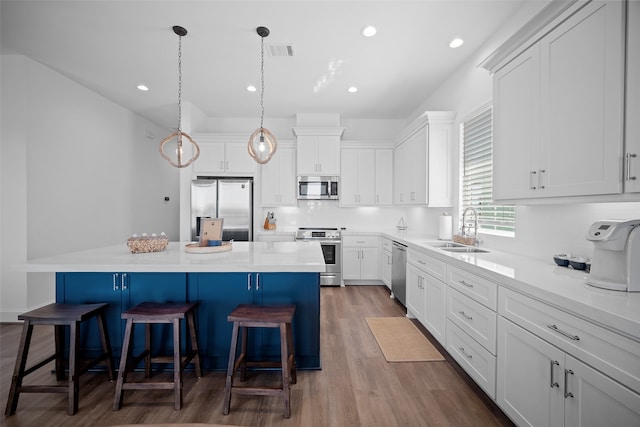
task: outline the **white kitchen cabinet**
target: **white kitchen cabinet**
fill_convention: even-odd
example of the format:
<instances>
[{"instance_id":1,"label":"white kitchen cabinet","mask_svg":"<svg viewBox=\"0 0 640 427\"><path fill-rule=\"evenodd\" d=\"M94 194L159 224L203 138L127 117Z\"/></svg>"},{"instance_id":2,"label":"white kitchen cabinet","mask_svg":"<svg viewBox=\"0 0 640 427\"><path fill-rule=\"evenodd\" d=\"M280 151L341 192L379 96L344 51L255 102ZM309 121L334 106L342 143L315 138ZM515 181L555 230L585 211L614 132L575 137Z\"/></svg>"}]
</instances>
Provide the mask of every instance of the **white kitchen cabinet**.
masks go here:
<instances>
[{"instance_id":1,"label":"white kitchen cabinet","mask_svg":"<svg viewBox=\"0 0 640 427\"><path fill-rule=\"evenodd\" d=\"M446 286L444 282L446 267L444 263L421 252L409 249L407 257L407 275L406 279L407 293L406 305L407 305L407 315L416 317L425 327L441 344L445 345L446 311Z\"/></svg>"},{"instance_id":2,"label":"white kitchen cabinet","mask_svg":"<svg viewBox=\"0 0 640 427\"><path fill-rule=\"evenodd\" d=\"M394 148L393 159L393 196L394 204L401 205L418 205L436 207L452 206L453 182L453 161L452 157L453 149L453 124L454 112L427 112L408 127L401 135L398 142Z\"/></svg>"},{"instance_id":3,"label":"white kitchen cabinet","mask_svg":"<svg viewBox=\"0 0 640 427\"><path fill-rule=\"evenodd\" d=\"M252 159L247 150L247 141L245 141L238 136L231 136L211 134L195 134L191 135L198 144L200 148L200 157L192 164L193 172L197 174L210 174L223 175L227 174L235 176L254 176L256 169L256 162ZM225 143L224 139L234 141Z\"/></svg>"},{"instance_id":4,"label":"white kitchen cabinet","mask_svg":"<svg viewBox=\"0 0 640 427\"><path fill-rule=\"evenodd\" d=\"M497 383L497 403L517 425L551 426L636 426L640 425L640 395L515 324L504 318L500 317L498 321L498 333L499 341Z\"/></svg>"},{"instance_id":5,"label":"white kitchen cabinet","mask_svg":"<svg viewBox=\"0 0 640 427\"><path fill-rule=\"evenodd\" d=\"M343 280L380 280L380 249L379 236L342 236L342 270Z\"/></svg>"},{"instance_id":6,"label":"white kitchen cabinet","mask_svg":"<svg viewBox=\"0 0 640 427\"><path fill-rule=\"evenodd\" d=\"M382 238L382 245L381 268L381 272L382 280L389 289L391 289L392 267L392 241L386 238Z\"/></svg>"},{"instance_id":7,"label":"white kitchen cabinet","mask_svg":"<svg viewBox=\"0 0 640 427\"><path fill-rule=\"evenodd\" d=\"M294 128L294 132L297 137L297 174L305 176L316 176L320 175L329 176L340 176L340 138L344 128Z\"/></svg>"},{"instance_id":8,"label":"white kitchen cabinet","mask_svg":"<svg viewBox=\"0 0 640 427\"><path fill-rule=\"evenodd\" d=\"M622 192L623 107L624 93L624 3L617 1L592 1L580 8L550 31L545 27L544 36L494 75L494 199L499 200L618 194Z\"/></svg>"},{"instance_id":9,"label":"white kitchen cabinet","mask_svg":"<svg viewBox=\"0 0 640 427\"><path fill-rule=\"evenodd\" d=\"M341 186L340 201L340 206L366 206L387 205L391 204L392 156L392 149L356 148L342 148L341 153L341 165L340 182Z\"/></svg>"},{"instance_id":10,"label":"white kitchen cabinet","mask_svg":"<svg viewBox=\"0 0 640 427\"><path fill-rule=\"evenodd\" d=\"M637 120L640 116L640 1L628 1L627 6L627 64L626 87L626 118L625 145L624 188L626 193L640 193L640 120Z\"/></svg>"},{"instance_id":11,"label":"white kitchen cabinet","mask_svg":"<svg viewBox=\"0 0 640 427\"><path fill-rule=\"evenodd\" d=\"M296 187L296 151L294 147L284 147L280 146L277 150L271 160L267 163L260 166L261 172L261 200L262 206L297 206Z\"/></svg>"}]
</instances>

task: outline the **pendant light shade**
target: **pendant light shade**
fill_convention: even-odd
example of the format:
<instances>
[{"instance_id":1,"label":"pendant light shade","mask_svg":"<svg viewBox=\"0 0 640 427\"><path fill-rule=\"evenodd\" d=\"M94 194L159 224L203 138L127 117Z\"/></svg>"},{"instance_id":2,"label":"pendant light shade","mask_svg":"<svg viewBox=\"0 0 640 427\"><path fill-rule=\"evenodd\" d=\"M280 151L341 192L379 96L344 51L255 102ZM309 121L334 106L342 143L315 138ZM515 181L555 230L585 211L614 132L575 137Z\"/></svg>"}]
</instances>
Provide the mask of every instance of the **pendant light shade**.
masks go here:
<instances>
[{"instance_id":1,"label":"pendant light shade","mask_svg":"<svg viewBox=\"0 0 640 427\"><path fill-rule=\"evenodd\" d=\"M187 30L179 26L173 26L174 33L179 36L178 59L178 122L177 131L172 133L160 142L160 154L165 159L173 166L179 168L183 168L189 166L199 157L200 151L199 147L195 141L186 133L181 131L181 88L182 84L181 59L181 45L182 37L187 34ZM193 154L186 162L184 159L184 149L183 145L184 139L193 146ZM175 149L168 148L175 147Z\"/></svg>"},{"instance_id":2,"label":"pendant light shade","mask_svg":"<svg viewBox=\"0 0 640 427\"><path fill-rule=\"evenodd\" d=\"M259 164L265 164L270 160L276 151L277 147L277 141L274 135L267 129L263 127L264 115L264 38L270 34L269 29L265 27L259 27L255 30L261 38L261 85L260 104L261 108L260 127L250 136L248 144L248 151L251 157Z\"/></svg>"}]
</instances>

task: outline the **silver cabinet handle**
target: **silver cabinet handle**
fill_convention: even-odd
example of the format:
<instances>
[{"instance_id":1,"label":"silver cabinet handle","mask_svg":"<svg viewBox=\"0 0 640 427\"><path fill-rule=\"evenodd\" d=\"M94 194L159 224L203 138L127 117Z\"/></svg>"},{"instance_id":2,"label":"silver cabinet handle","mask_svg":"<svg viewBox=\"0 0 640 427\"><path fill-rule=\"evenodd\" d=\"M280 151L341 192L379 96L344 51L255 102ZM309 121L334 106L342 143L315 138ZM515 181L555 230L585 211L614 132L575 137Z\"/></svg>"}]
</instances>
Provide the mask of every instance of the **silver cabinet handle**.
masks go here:
<instances>
[{"instance_id":1,"label":"silver cabinet handle","mask_svg":"<svg viewBox=\"0 0 640 427\"><path fill-rule=\"evenodd\" d=\"M252 287L251 282L251 274L247 274L247 290L250 291L251 291Z\"/></svg>"},{"instance_id":2,"label":"silver cabinet handle","mask_svg":"<svg viewBox=\"0 0 640 427\"><path fill-rule=\"evenodd\" d=\"M550 325L547 325L548 328L572 340L578 341L580 339L579 336L568 333L560 329L554 324Z\"/></svg>"},{"instance_id":3,"label":"silver cabinet handle","mask_svg":"<svg viewBox=\"0 0 640 427\"><path fill-rule=\"evenodd\" d=\"M473 356L465 351L464 347L459 347L459 351L466 357L469 359L472 359Z\"/></svg>"},{"instance_id":4,"label":"silver cabinet handle","mask_svg":"<svg viewBox=\"0 0 640 427\"><path fill-rule=\"evenodd\" d=\"M121 289L122 291L126 291L127 289L127 274L125 273L124 272L121 276Z\"/></svg>"},{"instance_id":5,"label":"silver cabinet handle","mask_svg":"<svg viewBox=\"0 0 640 427\"><path fill-rule=\"evenodd\" d=\"M465 318L468 320L473 320L473 317L472 316L468 316L464 311L459 311L459 315L460 314Z\"/></svg>"},{"instance_id":6,"label":"silver cabinet handle","mask_svg":"<svg viewBox=\"0 0 640 427\"><path fill-rule=\"evenodd\" d=\"M461 284L467 287L472 288L474 287L473 284L470 284L464 281L465 280L459 280L461 281L457 281Z\"/></svg>"},{"instance_id":7,"label":"silver cabinet handle","mask_svg":"<svg viewBox=\"0 0 640 427\"><path fill-rule=\"evenodd\" d=\"M544 189L545 187L542 182L542 177L546 172L546 170L545 169L541 169L539 170L538 179L538 186L540 189Z\"/></svg>"},{"instance_id":8,"label":"silver cabinet handle","mask_svg":"<svg viewBox=\"0 0 640 427\"><path fill-rule=\"evenodd\" d=\"M114 273L112 276L113 280L113 289L114 291L118 291L120 288L119 289L118 279L119 275L118 273Z\"/></svg>"},{"instance_id":9,"label":"silver cabinet handle","mask_svg":"<svg viewBox=\"0 0 640 427\"><path fill-rule=\"evenodd\" d=\"M537 176L537 171L534 170L529 172L530 176L529 178L529 182L530 184L529 189L534 190L538 189L537 188L535 184L531 184L538 181Z\"/></svg>"},{"instance_id":10,"label":"silver cabinet handle","mask_svg":"<svg viewBox=\"0 0 640 427\"><path fill-rule=\"evenodd\" d=\"M228 170L229 168L229 161L225 161L225 170Z\"/></svg>"},{"instance_id":11,"label":"silver cabinet handle","mask_svg":"<svg viewBox=\"0 0 640 427\"><path fill-rule=\"evenodd\" d=\"M256 290L259 290L260 288L260 273L256 273Z\"/></svg>"},{"instance_id":12,"label":"silver cabinet handle","mask_svg":"<svg viewBox=\"0 0 640 427\"><path fill-rule=\"evenodd\" d=\"M554 366L559 366L559 362L558 361L550 360L550 388L552 388L559 387L559 383L555 381L554 380Z\"/></svg>"},{"instance_id":13,"label":"silver cabinet handle","mask_svg":"<svg viewBox=\"0 0 640 427\"><path fill-rule=\"evenodd\" d=\"M419 263L423 265L427 265L425 264L427 263L421 260L418 260L418 264Z\"/></svg>"},{"instance_id":14,"label":"silver cabinet handle","mask_svg":"<svg viewBox=\"0 0 640 427\"><path fill-rule=\"evenodd\" d=\"M565 391L564 396L566 398L572 398L574 397L573 393L568 390L568 375L574 375L573 371L569 369L565 369L564 374Z\"/></svg>"},{"instance_id":15,"label":"silver cabinet handle","mask_svg":"<svg viewBox=\"0 0 640 427\"><path fill-rule=\"evenodd\" d=\"M224 162L222 161L220 161L220 169L223 170L224 170Z\"/></svg>"},{"instance_id":16,"label":"silver cabinet handle","mask_svg":"<svg viewBox=\"0 0 640 427\"><path fill-rule=\"evenodd\" d=\"M357 242L355 243L362 244L366 243L366 241L362 241L358 240L359 241L355 241Z\"/></svg>"},{"instance_id":17,"label":"silver cabinet handle","mask_svg":"<svg viewBox=\"0 0 640 427\"><path fill-rule=\"evenodd\" d=\"M627 153L626 156L626 180L628 181L632 181L637 179L637 177L631 175L631 159L637 157L637 154L633 153Z\"/></svg>"}]
</instances>

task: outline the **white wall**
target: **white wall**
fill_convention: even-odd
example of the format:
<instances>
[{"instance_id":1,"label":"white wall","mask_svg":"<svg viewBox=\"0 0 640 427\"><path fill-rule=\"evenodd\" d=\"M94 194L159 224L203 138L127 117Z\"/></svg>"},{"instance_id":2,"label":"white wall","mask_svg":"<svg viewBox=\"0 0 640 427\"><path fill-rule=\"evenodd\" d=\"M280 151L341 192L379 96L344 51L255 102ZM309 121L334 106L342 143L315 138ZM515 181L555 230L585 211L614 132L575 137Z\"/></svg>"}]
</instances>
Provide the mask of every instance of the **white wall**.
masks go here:
<instances>
[{"instance_id":1,"label":"white wall","mask_svg":"<svg viewBox=\"0 0 640 427\"><path fill-rule=\"evenodd\" d=\"M125 251L126 238L133 232L165 232L175 240L178 235L178 212L179 176L177 170L163 162L157 151L158 143L167 131L31 59L17 55L3 55L1 59L2 81L2 136L0 150L2 166L0 186L1 220L0 321L16 321L16 314L52 301L54 297L54 280L52 274L25 274L24 264L29 259L113 244L122 244ZM170 202L164 202L164 195L170 196Z\"/></svg>"}]
</instances>

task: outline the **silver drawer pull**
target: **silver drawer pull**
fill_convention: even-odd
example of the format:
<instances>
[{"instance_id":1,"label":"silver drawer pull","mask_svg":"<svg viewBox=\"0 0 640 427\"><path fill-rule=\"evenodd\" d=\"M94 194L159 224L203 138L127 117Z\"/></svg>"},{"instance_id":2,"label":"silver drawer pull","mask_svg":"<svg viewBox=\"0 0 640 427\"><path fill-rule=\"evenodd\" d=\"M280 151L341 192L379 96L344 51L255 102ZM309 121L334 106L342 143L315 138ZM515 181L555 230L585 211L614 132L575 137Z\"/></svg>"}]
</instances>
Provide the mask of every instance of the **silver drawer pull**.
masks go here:
<instances>
[{"instance_id":1,"label":"silver drawer pull","mask_svg":"<svg viewBox=\"0 0 640 427\"><path fill-rule=\"evenodd\" d=\"M470 284L464 281L465 280L460 280L459 283L467 287L472 288L474 287L473 284Z\"/></svg>"},{"instance_id":2,"label":"silver drawer pull","mask_svg":"<svg viewBox=\"0 0 640 427\"><path fill-rule=\"evenodd\" d=\"M559 366L559 362L558 361L550 360L550 388L552 388L559 387L559 383L555 381L554 380L554 366Z\"/></svg>"},{"instance_id":3,"label":"silver drawer pull","mask_svg":"<svg viewBox=\"0 0 640 427\"><path fill-rule=\"evenodd\" d=\"M573 371L569 369L565 369L564 375L565 389L564 397L567 398L573 398L574 396L572 392L568 391L568 375L573 375L574 373Z\"/></svg>"},{"instance_id":4,"label":"silver drawer pull","mask_svg":"<svg viewBox=\"0 0 640 427\"><path fill-rule=\"evenodd\" d=\"M459 314L463 315L462 316L468 320L473 320L473 317L468 315L463 311L459 311Z\"/></svg>"},{"instance_id":5,"label":"silver drawer pull","mask_svg":"<svg viewBox=\"0 0 640 427\"><path fill-rule=\"evenodd\" d=\"M419 263L423 265L426 265L426 262L422 261L423 260L418 260Z\"/></svg>"},{"instance_id":6,"label":"silver drawer pull","mask_svg":"<svg viewBox=\"0 0 640 427\"><path fill-rule=\"evenodd\" d=\"M572 335L559 329L555 324L551 324L553 325L547 325L548 328L572 340L576 340L574 341L580 340L579 336L575 335Z\"/></svg>"},{"instance_id":7,"label":"silver drawer pull","mask_svg":"<svg viewBox=\"0 0 640 427\"><path fill-rule=\"evenodd\" d=\"M472 359L473 356L465 351L464 347L459 347L459 351L466 357L469 359Z\"/></svg>"}]
</instances>

